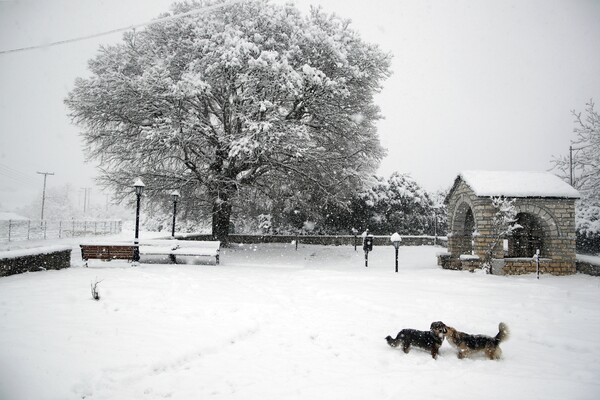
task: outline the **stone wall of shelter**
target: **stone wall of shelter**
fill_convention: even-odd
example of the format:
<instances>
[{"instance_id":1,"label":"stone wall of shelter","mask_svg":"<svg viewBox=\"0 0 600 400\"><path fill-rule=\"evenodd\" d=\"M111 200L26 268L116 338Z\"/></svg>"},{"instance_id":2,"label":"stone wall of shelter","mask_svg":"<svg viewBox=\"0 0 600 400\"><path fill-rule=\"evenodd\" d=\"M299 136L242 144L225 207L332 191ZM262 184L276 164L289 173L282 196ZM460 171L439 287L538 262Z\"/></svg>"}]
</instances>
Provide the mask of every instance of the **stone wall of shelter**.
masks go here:
<instances>
[{"instance_id":1,"label":"stone wall of shelter","mask_svg":"<svg viewBox=\"0 0 600 400\"><path fill-rule=\"evenodd\" d=\"M540 255L543 259L543 272L559 275L576 273L575 220L575 200L563 198L517 198L514 203L518 213L528 215L541 227L542 231ZM449 232L448 239L448 251L451 255L445 263L455 269L461 265L460 256L466 254L476 255L483 259L496 240L494 233L493 218L497 211L493 205L489 197L478 197L464 181L460 181L453 191L448 201ZM504 262L503 273L510 274L516 274L536 271L536 264L528 261L511 261L507 258ZM492 250L494 259L499 260L506 259L502 240ZM509 237L509 258L512 250L511 241ZM471 213L473 221L469 223ZM472 261L468 267L472 268Z\"/></svg>"}]
</instances>

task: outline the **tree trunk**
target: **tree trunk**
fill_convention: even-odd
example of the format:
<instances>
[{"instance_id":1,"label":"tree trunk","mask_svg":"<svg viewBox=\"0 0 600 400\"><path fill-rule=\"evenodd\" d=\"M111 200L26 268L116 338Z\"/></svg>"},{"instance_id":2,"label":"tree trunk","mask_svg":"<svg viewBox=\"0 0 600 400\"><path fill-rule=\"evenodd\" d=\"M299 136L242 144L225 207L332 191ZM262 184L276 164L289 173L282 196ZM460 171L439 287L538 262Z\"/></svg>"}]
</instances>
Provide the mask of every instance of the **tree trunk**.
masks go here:
<instances>
[{"instance_id":1,"label":"tree trunk","mask_svg":"<svg viewBox=\"0 0 600 400\"><path fill-rule=\"evenodd\" d=\"M215 239L220 241L224 245L228 245L229 241L229 230L232 208L229 198L226 194L220 193L214 199L212 214L212 234Z\"/></svg>"}]
</instances>

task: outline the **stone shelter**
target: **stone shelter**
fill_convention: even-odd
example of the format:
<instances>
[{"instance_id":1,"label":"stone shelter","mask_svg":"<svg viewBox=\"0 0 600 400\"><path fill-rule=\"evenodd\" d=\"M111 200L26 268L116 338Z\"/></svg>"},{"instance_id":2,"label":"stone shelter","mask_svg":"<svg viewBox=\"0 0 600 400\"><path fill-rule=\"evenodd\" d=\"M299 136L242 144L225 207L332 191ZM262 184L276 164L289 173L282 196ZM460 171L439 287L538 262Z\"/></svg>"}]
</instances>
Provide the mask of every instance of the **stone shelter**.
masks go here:
<instances>
[{"instance_id":1,"label":"stone shelter","mask_svg":"<svg viewBox=\"0 0 600 400\"><path fill-rule=\"evenodd\" d=\"M554 175L546 172L502 171L464 171L459 174L445 200L448 210L448 252L438 255L438 264L447 269L469 269L478 268L487 251L494 244L493 219L497 211L492 202L492 197L501 197L514 200L519 228L514 231L512 235L499 243L493 248L492 273L499 274L518 274L536 272L538 265L533 257L539 249L539 272L557 275L571 274L576 272L575 225L575 201L581 196L575 189Z\"/></svg>"}]
</instances>

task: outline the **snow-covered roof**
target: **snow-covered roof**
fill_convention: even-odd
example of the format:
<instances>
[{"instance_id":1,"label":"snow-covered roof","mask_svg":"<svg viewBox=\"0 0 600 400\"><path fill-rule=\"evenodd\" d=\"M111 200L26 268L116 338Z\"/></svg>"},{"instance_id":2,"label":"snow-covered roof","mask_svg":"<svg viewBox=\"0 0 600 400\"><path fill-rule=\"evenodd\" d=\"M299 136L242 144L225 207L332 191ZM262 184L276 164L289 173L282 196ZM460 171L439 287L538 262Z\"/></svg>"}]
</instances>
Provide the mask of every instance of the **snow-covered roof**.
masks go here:
<instances>
[{"instance_id":1,"label":"snow-covered roof","mask_svg":"<svg viewBox=\"0 0 600 400\"><path fill-rule=\"evenodd\" d=\"M463 171L458 176L479 196L532 197L581 198L578 191L555 175L547 172L529 171Z\"/></svg>"}]
</instances>

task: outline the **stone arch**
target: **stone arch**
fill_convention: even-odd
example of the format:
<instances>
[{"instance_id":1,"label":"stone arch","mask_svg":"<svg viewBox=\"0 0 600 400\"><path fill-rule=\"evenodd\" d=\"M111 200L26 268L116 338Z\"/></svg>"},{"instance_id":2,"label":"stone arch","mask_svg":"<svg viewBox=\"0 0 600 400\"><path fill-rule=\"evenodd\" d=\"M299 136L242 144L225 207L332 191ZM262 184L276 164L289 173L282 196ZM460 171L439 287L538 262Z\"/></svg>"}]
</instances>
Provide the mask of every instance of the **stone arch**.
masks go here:
<instances>
[{"instance_id":1,"label":"stone arch","mask_svg":"<svg viewBox=\"0 0 600 400\"><path fill-rule=\"evenodd\" d=\"M452 238L451 245L449 242L449 249L452 254L471 254L473 250L473 231L476 230L477 224L473 204L467 196L461 196L457 202L456 206L452 212L450 230Z\"/></svg>"},{"instance_id":2,"label":"stone arch","mask_svg":"<svg viewBox=\"0 0 600 400\"><path fill-rule=\"evenodd\" d=\"M563 235L561 226L556 222L556 218L551 211L539 204L529 204L523 205L517 205L517 223L524 226L523 230L516 230L508 242L509 257L532 257L536 250L539 249L541 257L553 258L557 253L553 248L556 239L561 239Z\"/></svg>"},{"instance_id":3,"label":"stone arch","mask_svg":"<svg viewBox=\"0 0 600 400\"><path fill-rule=\"evenodd\" d=\"M531 214L535 216L539 221L543 227L544 231L547 236L557 238L562 236L561 228L557 223L555 218L550 211L543 207L536 205L529 205L523 206L517 205L516 208L518 214Z\"/></svg>"},{"instance_id":4,"label":"stone arch","mask_svg":"<svg viewBox=\"0 0 600 400\"><path fill-rule=\"evenodd\" d=\"M455 206L451 216L450 231L453 235L456 234L460 235L465 234L465 226L467 215L468 210L473 218L473 222L475 229L477 226L477 222L475 219L475 209L471 200L468 196L461 195L458 199ZM469 234L472 232L468 232Z\"/></svg>"},{"instance_id":5,"label":"stone arch","mask_svg":"<svg viewBox=\"0 0 600 400\"><path fill-rule=\"evenodd\" d=\"M544 224L539 217L533 214L521 212L517 214L517 219L516 223L522 227L516 229L508 240L508 257L532 257L539 248L540 254L543 258L546 252L544 245L547 240L548 230L544 228Z\"/></svg>"}]
</instances>

